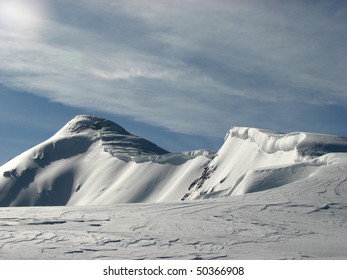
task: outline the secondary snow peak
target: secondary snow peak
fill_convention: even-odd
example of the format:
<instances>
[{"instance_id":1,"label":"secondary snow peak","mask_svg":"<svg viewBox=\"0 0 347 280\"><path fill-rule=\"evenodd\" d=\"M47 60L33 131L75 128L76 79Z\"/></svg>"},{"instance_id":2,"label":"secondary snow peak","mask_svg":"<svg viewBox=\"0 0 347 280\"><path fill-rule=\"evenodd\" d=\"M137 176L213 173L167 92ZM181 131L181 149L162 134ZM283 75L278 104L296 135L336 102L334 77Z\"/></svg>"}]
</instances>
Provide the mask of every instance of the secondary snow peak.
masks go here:
<instances>
[{"instance_id":1,"label":"secondary snow peak","mask_svg":"<svg viewBox=\"0 0 347 280\"><path fill-rule=\"evenodd\" d=\"M214 158L205 169L201 176L191 183L187 193L183 196L182 200L235 195L267 190L301 181L313 174L319 174L325 170L325 166L331 165L332 162L342 162L341 158L345 158L347 150L347 138L329 135L299 132L295 132L284 134L268 130L246 127L234 127L229 130L225 137L225 142ZM326 157L327 153L332 156Z\"/></svg>"}]
</instances>

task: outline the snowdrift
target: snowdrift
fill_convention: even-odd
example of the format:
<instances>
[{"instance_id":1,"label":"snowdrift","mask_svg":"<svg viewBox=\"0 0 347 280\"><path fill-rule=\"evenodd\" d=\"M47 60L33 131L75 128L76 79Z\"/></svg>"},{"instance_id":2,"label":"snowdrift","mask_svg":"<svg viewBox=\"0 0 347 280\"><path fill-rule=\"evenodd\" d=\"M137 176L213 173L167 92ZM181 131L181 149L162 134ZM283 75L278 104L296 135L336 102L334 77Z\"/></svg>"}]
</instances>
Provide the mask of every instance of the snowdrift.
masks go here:
<instances>
[{"instance_id":1,"label":"snowdrift","mask_svg":"<svg viewBox=\"0 0 347 280\"><path fill-rule=\"evenodd\" d=\"M206 168L200 177L191 184L183 199L194 199L238 195L267 190L292 184L302 184L302 181L318 180L322 178L331 177L331 180L336 180L345 174L347 170L347 138L328 135L299 132L295 133L283 134L267 130L243 127L237 127L232 129L226 134L224 144Z\"/></svg>"},{"instance_id":2,"label":"snowdrift","mask_svg":"<svg viewBox=\"0 0 347 280\"><path fill-rule=\"evenodd\" d=\"M150 202L162 202L231 196L270 190L281 187L306 186L320 181L345 183L347 170L347 139L335 136L300 132L285 134L260 129L240 127L232 128L226 135L224 144L217 153L201 150L178 153L171 153L144 139L133 135L120 126L110 121L95 117L82 115L75 118L49 139L27 151L0 167L0 206L8 206L111 205L119 203Z\"/></svg>"}]
</instances>

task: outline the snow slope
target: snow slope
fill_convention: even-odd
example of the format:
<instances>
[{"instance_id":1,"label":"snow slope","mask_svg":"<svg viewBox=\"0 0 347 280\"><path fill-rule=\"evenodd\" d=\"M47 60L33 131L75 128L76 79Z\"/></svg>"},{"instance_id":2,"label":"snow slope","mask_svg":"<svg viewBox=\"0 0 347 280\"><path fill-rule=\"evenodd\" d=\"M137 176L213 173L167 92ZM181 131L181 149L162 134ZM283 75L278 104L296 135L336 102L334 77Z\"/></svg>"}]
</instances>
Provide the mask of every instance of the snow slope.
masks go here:
<instances>
[{"instance_id":1,"label":"snow slope","mask_svg":"<svg viewBox=\"0 0 347 280\"><path fill-rule=\"evenodd\" d=\"M77 116L49 139L27 151L0 167L0 206L95 205L135 202L151 202L179 200L186 191L187 184L200 174L212 156L208 151L198 151L182 153L171 153L142 138L132 135L123 128L113 122L100 118L88 116Z\"/></svg>"},{"instance_id":2,"label":"snow slope","mask_svg":"<svg viewBox=\"0 0 347 280\"><path fill-rule=\"evenodd\" d=\"M284 188L275 188L262 192L230 197L179 202L121 204L104 206L62 207L8 207L0 208L0 259L347 259L347 192L346 173L336 171L314 180L293 183Z\"/></svg>"},{"instance_id":3,"label":"snow slope","mask_svg":"<svg viewBox=\"0 0 347 280\"><path fill-rule=\"evenodd\" d=\"M314 181L332 172L337 176L341 173L346 173L347 138L327 135L297 132L299 133L280 134L272 131L241 127L237 127L230 130L226 136L224 144L206 168L200 177L191 184L183 199L193 199L235 195L239 195L287 186L291 184ZM333 176L330 180L335 180Z\"/></svg>"}]
</instances>

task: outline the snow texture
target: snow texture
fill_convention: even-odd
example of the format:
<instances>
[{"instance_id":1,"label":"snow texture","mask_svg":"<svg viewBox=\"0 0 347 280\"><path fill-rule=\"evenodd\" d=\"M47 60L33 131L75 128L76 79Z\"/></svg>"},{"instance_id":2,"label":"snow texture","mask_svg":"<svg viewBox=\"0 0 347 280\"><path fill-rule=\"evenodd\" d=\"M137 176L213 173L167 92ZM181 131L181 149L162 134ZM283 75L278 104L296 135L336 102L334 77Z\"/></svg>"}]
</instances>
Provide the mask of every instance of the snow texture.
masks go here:
<instances>
[{"instance_id":1,"label":"snow texture","mask_svg":"<svg viewBox=\"0 0 347 280\"><path fill-rule=\"evenodd\" d=\"M0 207L0 259L345 259L347 255L347 139L342 137L301 132L285 134L259 129L238 127L231 129L226 136L224 144L216 154L202 150L180 153L170 153L152 143L131 134L115 123L91 116L78 116L49 139L15 158L0 167L0 206L52 206L48 207Z\"/></svg>"},{"instance_id":2,"label":"snow texture","mask_svg":"<svg viewBox=\"0 0 347 280\"><path fill-rule=\"evenodd\" d=\"M293 183L282 189L278 188L246 195L204 200L180 202L121 204L107 206L59 207L14 207L0 208L0 259L345 259L347 255L347 205L346 200L347 196L346 177L332 167L335 172L326 177L319 177L314 180Z\"/></svg>"}]
</instances>

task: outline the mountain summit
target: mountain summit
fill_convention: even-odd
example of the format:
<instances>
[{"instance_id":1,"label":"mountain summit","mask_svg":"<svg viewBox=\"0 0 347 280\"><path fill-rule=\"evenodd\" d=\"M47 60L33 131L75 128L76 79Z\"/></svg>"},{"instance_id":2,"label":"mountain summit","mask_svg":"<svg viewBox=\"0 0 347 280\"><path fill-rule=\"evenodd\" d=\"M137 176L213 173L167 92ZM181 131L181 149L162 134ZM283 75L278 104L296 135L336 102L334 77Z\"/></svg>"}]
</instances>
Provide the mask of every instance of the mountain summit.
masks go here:
<instances>
[{"instance_id":1,"label":"mountain summit","mask_svg":"<svg viewBox=\"0 0 347 280\"><path fill-rule=\"evenodd\" d=\"M94 141L100 141L101 145L103 146L104 150L115 156L123 157L131 157L143 155L160 155L169 153L169 152L146 140L137 136L131 134L119 125L109 120L93 116L85 115L79 115L66 124L62 129L55 134L55 137L66 137L82 135L90 137Z\"/></svg>"},{"instance_id":2,"label":"mountain summit","mask_svg":"<svg viewBox=\"0 0 347 280\"><path fill-rule=\"evenodd\" d=\"M62 133L78 133L89 130L96 131L107 131L118 134L127 135L131 135L124 128L117 124L109 120L103 118L87 115L78 115L73 119L66 124L57 134Z\"/></svg>"}]
</instances>

